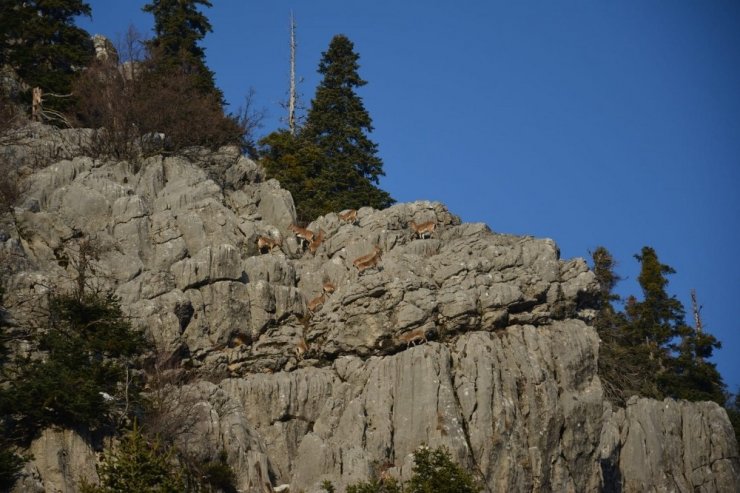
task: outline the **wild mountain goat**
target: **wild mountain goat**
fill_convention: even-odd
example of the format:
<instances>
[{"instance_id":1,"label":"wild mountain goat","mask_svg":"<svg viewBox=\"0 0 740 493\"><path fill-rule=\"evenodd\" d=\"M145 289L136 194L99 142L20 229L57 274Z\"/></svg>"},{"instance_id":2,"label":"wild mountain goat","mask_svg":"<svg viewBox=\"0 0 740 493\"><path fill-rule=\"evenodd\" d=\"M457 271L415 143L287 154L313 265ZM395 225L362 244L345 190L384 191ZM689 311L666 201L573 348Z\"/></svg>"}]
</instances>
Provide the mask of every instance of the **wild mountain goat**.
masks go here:
<instances>
[{"instance_id":1,"label":"wild mountain goat","mask_svg":"<svg viewBox=\"0 0 740 493\"><path fill-rule=\"evenodd\" d=\"M399 341L403 343L404 341L407 345L407 349L413 343L414 347L419 343L424 342L424 343L428 342L426 335L427 329L423 327L420 327L404 333L398 336Z\"/></svg>"},{"instance_id":2,"label":"wild mountain goat","mask_svg":"<svg viewBox=\"0 0 740 493\"><path fill-rule=\"evenodd\" d=\"M280 239L275 239L265 236L259 236L256 241L257 245L258 251L262 254L270 252L275 248L279 248L283 245Z\"/></svg>"},{"instance_id":3,"label":"wild mountain goat","mask_svg":"<svg viewBox=\"0 0 740 493\"><path fill-rule=\"evenodd\" d=\"M357 220L357 210L355 209L349 209L345 211L338 214L339 219L340 219L351 224L355 224Z\"/></svg>"},{"instance_id":4,"label":"wild mountain goat","mask_svg":"<svg viewBox=\"0 0 740 493\"><path fill-rule=\"evenodd\" d=\"M323 242L325 234L323 229L320 229L319 232L309 244L308 249L314 256L317 250Z\"/></svg>"},{"instance_id":5,"label":"wild mountain goat","mask_svg":"<svg viewBox=\"0 0 740 493\"><path fill-rule=\"evenodd\" d=\"M430 221L418 224L413 221L409 221L409 225L413 232L413 235L417 236L420 239L426 238L430 238L435 231L436 227L436 221Z\"/></svg>"},{"instance_id":6,"label":"wild mountain goat","mask_svg":"<svg viewBox=\"0 0 740 493\"><path fill-rule=\"evenodd\" d=\"M357 258L353 261L353 265L357 268L360 273L369 268L376 266L380 260L382 255L382 251L377 245L373 247L373 252L367 255L362 256Z\"/></svg>"},{"instance_id":7,"label":"wild mountain goat","mask_svg":"<svg viewBox=\"0 0 740 493\"><path fill-rule=\"evenodd\" d=\"M316 234L312 231L294 224L290 226L291 231L293 231L295 235L301 242L303 248L314 240Z\"/></svg>"}]
</instances>

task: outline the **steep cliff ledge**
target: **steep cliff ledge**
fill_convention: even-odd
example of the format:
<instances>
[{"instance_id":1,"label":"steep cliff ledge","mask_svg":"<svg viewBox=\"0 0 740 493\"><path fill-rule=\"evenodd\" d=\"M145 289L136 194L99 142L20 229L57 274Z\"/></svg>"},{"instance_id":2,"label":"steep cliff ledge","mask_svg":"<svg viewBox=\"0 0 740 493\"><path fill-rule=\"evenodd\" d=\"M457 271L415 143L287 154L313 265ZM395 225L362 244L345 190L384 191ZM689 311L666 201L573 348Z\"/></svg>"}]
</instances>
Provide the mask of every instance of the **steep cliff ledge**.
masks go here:
<instances>
[{"instance_id":1,"label":"steep cliff ledge","mask_svg":"<svg viewBox=\"0 0 740 493\"><path fill-rule=\"evenodd\" d=\"M291 196L234 148L215 153L193 150L188 157L152 157L137 165L79 156L57 162L28 176L24 204L2 222L0 250L14 255L22 269L9 279L12 307L44 296L49 286L69 287L74 279L70 262L81 238L94 238L99 250L95 282L116 292L132 322L149 334L171 368L188 368L189 382L166 391L174 405L169 418L180 446L199 458L212 459L224 448L243 491L271 491L276 485L291 484L291 491L317 492L324 478L342 487L383 470L402 478L410 477L412 451L422 443L447 446L456 458L485 480L488 491L737 491L740 475L737 446L726 414L717 404L631 399L624 410L606 403L597 372L599 339L591 324L596 284L583 259L561 260L554 241L498 234L481 224L463 224L441 204L426 202L400 204L382 211L361 208L354 223L330 213L307 226L324 237L308 250L289 228L296 216ZM75 433L47 431L32 447L34 457L16 491L72 491L77 477L94 477L94 447ZM411 221L437 224L431 238L418 238L409 226ZM261 255L256 242L261 235L281 245ZM355 260L378 247L379 257L357 268ZM19 324L27 314L20 309L12 313Z\"/></svg>"}]
</instances>

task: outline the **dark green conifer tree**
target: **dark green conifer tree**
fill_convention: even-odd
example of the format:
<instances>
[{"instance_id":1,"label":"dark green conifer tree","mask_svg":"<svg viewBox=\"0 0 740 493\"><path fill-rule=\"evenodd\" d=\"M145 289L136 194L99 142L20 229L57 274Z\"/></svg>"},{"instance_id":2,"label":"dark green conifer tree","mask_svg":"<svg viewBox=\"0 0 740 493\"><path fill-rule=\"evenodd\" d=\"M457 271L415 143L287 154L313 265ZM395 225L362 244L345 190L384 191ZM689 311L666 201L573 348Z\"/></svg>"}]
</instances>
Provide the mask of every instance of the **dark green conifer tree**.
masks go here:
<instances>
[{"instance_id":1,"label":"dark green conifer tree","mask_svg":"<svg viewBox=\"0 0 740 493\"><path fill-rule=\"evenodd\" d=\"M7 65L13 68L23 81L31 87L40 87L44 92L62 95L69 94L75 73L88 64L94 52L89 33L73 24L76 16L91 16L90 6L84 0L0 0L0 66ZM64 109L69 103L67 99L49 97L45 102L45 107L58 110ZM30 94L25 94L24 98L30 101Z\"/></svg>"},{"instance_id":2,"label":"dark green conifer tree","mask_svg":"<svg viewBox=\"0 0 740 493\"><path fill-rule=\"evenodd\" d=\"M4 422L0 418L0 491L9 491L15 483L25 460L15 452L13 444L5 434ZM5 344L8 338L7 330L10 324L7 322L5 310L3 305L4 285L3 272L0 268L0 384L5 384L7 378L5 374L6 370L5 366L7 353L7 348Z\"/></svg>"},{"instance_id":3,"label":"dark green conifer tree","mask_svg":"<svg viewBox=\"0 0 740 493\"><path fill-rule=\"evenodd\" d=\"M298 136L292 134L287 130L279 130L272 133L260 141L261 162L271 178L275 178L280 181L282 187L290 191L295 203L299 222L308 223L316 217L330 210L327 205L330 200L328 187L323 185L320 164L323 158L321 150L316 146Z\"/></svg>"},{"instance_id":4,"label":"dark green conifer tree","mask_svg":"<svg viewBox=\"0 0 740 493\"><path fill-rule=\"evenodd\" d=\"M327 51L323 53L318 70L324 77L318 87L307 116L306 123L300 137L315 145L322 154L316 186L326 195L326 204L321 213L348 208L358 208L364 206L384 208L392 204L393 200L388 193L378 188L379 177L384 175L382 161L377 155L377 145L368 138L367 134L373 130L372 121L361 99L355 92L356 88L364 86L367 82L358 75L359 57L354 51L354 44L345 35L337 35L332 40Z\"/></svg>"},{"instance_id":5,"label":"dark green conifer tree","mask_svg":"<svg viewBox=\"0 0 740 493\"><path fill-rule=\"evenodd\" d=\"M122 382L127 384L126 402L135 402L138 389L137 382L127 382L128 361L141 353L147 345L142 334L132 328L121 311L117 299L112 294L89 293L80 295L61 295L51 298L49 326L39 334L38 349L47 353L44 360L23 359L14 362L15 372L0 390L0 429L2 436L15 444L26 445L45 427L52 426L75 428L100 429L110 424L107 414L114 404L120 404L121 400L108 398L120 392Z\"/></svg>"},{"instance_id":6,"label":"dark green conifer tree","mask_svg":"<svg viewBox=\"0 0 740 493\"><path fill-rule=\"evenodd\" d=\"M674 269L667 265L660 263L654 249L646 246L642 248L641 254L634 255L641 265L641 269L638 280L643 292L643 301L629 304L627 312L631 320L631 333L634 343L643 343L651 346L653 353L659 352L662 348L666 348L672 339L679 335L679 330L684 324L684 308L680 301L674 296L669 296L665 289L669 281L666 276L675 273Z\"/></svg>"},{"instance_id":7,"label":"dark green conifer tree","mask_svg":"<svg viewBox=\"0 0 740 493\"><path fill-rule=\"evenodd\" d=\"M195 75L198 80L198 86L204 93L215 93L222 100L222 92L216 87L213 72L206 66L204 49L198 44L208 32L212 32L212 27L206 16L198 10L198 6L211 7L211 2L207 0L153 0L143 7L144 11L153 14L155 22L154 26L155 36L149 43L149 48L155 61L155 67L165 73L172 71Z\"/></svg>"},{"instance_id":8,"label":"dark green conifer tree","mask_svg":"<svg viewBox=\"0 0 740 493\"><path fill-rule=\"evenodd\" d=\"M98 469L98 473L100 477L100 485L93 485L83 480L81 487L82 493L113 493L136 492L179 493L187 490L184 478L185 474L182 468L173 461L174 449L163 446L159 440L151 440L142 434L134 422L134 427L122 437L119 445L114 451L106 453L104 458ZM200 491L194 487L192 491Z\"/></svg>"},{"instance_id":9,"label":"dark green conifer tree","mask_svg":"<svg viewBox=\"0 0 740 493\"><path fill-rule=\"evenodd\" d=\"M617 314L612 303L620 300L620 297L613 292L616 285L621 279L614 271L615 262L611 253L604 246L599 246L592 252L593 268L594 273L599 286L599 291L597 303L599 308L595 324L598 332L614 332L620 321L616 320Z\"/></svg>"},{"instance_id":10,"label":"dark green conifer tree","mask_svg":"<svg viewBox=\"0 0 740 493\"><path fill-rule=\"evenodd\" d=\"M599 285L599 291L597 303L598 309L594 324L602 342L599 352L599 373L607 398L622 406L630 395L648 395L652 393L651 386L645 385L644 354L627 343L626 320L623 314L615 309L613 304L621 299L613 291L620 278L614 271L615 262L611 253L601 245L592 252L593 270Z\"/></svg>"},{"instance_id":11,"label":"dark green conifer tree","mask_svg":"<svg viewBox=\"0 0 740 493\"><path fill-rule=\"evenodd\" d=\"M698 332L695 328L685 325L679 328L680 342L675 346L676 354L668 363L668 371L663 377L663 383L666 393L672 397L695 401L704 401L711 400L721 405L725 404L725 386L715 364L707 360L712 356L714 349L719 349L722 344L712 335L705 332Z\"/></svg>"},{"instance_id":12,"label":"dark green conifer tree","mask_svg":"<svg viewBox=\"0 0 740 493\"><path fill-rule=\"evenodd\" d=\"M671 267L660 262L654 248L645 246L635 258L642 264L638 280L643 293L642 301L633 296L627 297L625 314L614 312L611 302L618 299L611 291L617 278L612 272L613 262L611 255L601 247L593 253L594 271L601 287L600 309L595 323L602 341L599 368L609 397L621 404L632 394L656 398L671 397L692 400L712 400L721 404L724 400L724 383L714 364L707 360L720 344L713 335L686 325L684 307L678 299L667 292L668 275L676 273Z\"/></svg>"},{"instance_id":13,"label":"dark green conifer tree","mask_svg":"<svg viewBox=\"0 0 740 493\"><path fill-rule=\"evenodd\" d=\"M454 462L448 450L444 448L431 449L425 448L419 448L414 454L414 460L413 475L405 491L409 493L476 493L483 490L483 486L474 478L472 474Z\"/></svg>"}]
</instances>

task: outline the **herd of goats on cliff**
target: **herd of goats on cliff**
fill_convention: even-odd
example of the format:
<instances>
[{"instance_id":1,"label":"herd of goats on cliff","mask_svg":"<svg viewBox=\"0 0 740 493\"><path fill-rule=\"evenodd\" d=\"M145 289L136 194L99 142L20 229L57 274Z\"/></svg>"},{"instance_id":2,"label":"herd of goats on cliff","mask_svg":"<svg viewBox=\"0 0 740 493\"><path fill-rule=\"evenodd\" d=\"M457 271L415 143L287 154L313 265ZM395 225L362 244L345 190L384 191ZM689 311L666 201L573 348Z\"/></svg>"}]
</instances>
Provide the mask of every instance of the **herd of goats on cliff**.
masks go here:
<instances>
[{"instance_id":1,"label":"herd of goats on cliff","mask_svg":"<svg viewBox=\"0 0 740 493\"><path fill-rule=\"evenodd\" d=\"M325 232L321 228L318 233L294 224L289 227L298 240L303 251L307 249L314 255L325 238ZM375 245L370 253L354 259L352 263L360 274L369 268L377 267L382 255L382 251L379 246ZM307 307L310 313L313 313L321 307L327 299L336 289L330 279L324 279L322 293L308 302ZM409 225L412 231L412 236L421 239L430 238L435 231L437 225L435 221L429 221L418 224L410 220ZM282 245L281 239L261 235L256 239L257 248L260 254L270 253L276 248L280 249ZM409 345L427 341L426 332L422 327L410 331L399 336L400 341ZM357 221L357 209L349 209L338 214L339 218L344 222L355 225ZM303 338L297 346L295 351L298 358L302 359L308 348Z\"/></svg>"}]
</instances>

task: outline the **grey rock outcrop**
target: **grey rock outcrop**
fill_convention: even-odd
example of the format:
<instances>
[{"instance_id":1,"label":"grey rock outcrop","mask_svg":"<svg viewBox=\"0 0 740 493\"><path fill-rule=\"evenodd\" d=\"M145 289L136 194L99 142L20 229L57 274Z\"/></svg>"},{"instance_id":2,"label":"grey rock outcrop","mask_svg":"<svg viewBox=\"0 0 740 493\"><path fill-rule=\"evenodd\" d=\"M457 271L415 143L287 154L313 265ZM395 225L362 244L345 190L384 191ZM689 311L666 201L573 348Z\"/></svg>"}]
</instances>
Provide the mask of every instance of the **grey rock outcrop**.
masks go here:
<instances>
[{"instance_id":1,"label":"grey rock outcrop","mask_svg":"<svg viewBox=\"0 0 740 493\"><path fill-rule=\"evenodd\" d=\"M360 209L356 224L345 223L335 213L318 218L307 227L326 236L314 254L305 251L288 227L296 220L291 196L233 147L215 153L192 151L188 158L152 156L138 166L77 156L57 162L28 176L26 206L17 208L0 246L17 252L26 265L8 281L16 301L43 297L49 288L70 288L81 239L94 240L98 252L95 281L99 287L114 290L134 325L149 334L167 367L190 368L190 384L166 388L176 444L198 460L214 460L225 450L243 491L269 492L279 484L291 484L291 491L318 492L324 478L340 487L384 471L403 479L411 475L413 451L422 444L447 446L457 460L483 479L489 491L736 491L740 476L737 447L724 410L713 404L633 399L624 410L606 402L597 372L599 339L591 324L597 285L583 259L561 260L553 240L497 234L482 224L464 224L439 203L423 202L396 205L385 210ZM22 485L59 483L51 458L60 448L45 437L33 444L35 458ZM94 451L79 452L75 473L94 477ZM407 224L432 220L438 227L429 239L414 238ZM261 255L255 243L259 235L279 240L282 247ZM379 261L360 272L354 261L377 248ZM325 281L336 287L312 313L307 304L321 295ZM412 347L407 341L409 333L423 334L429 342ZM22 325L24 312L9 313Z\"/></svg>"},{"instance_id":2,"label":"grey rock outcrop","mask_svg":"<svg viewBox=\"0 0 740 493\"><path fill-rule=\"evenodd\" d=\"M43 431L40 437L34 441L28 451L34 459L26 465L23 476L16 485L15 491L32 493L78 491L80 481L94 482L99 480L95 468L96 458L89 438L84 438L75 432L68 430L54 430L48 429Z\"/></svg>"}]
</instances>

